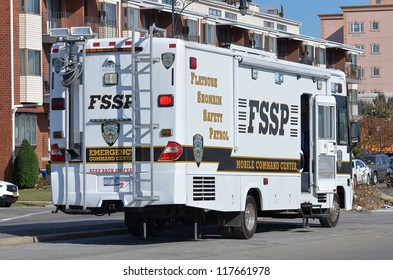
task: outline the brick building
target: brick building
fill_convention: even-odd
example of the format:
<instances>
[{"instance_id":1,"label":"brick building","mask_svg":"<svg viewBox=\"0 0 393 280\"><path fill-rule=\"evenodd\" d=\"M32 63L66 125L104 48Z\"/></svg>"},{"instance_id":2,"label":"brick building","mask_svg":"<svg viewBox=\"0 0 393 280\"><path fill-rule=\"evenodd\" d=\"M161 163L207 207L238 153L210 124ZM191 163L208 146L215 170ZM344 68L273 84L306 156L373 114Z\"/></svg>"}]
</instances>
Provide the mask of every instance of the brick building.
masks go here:
<instances>
[{"instance_id":1,"label":"brick building","mask_svg":"<svg viewBox=\"0 0 393 280\"><path fill-rule=\"evenodd\" d=\"M393 97L393 82L391 75L393 72L393 54L391 51L391 46L393 42L393 34L390 29L393 25L393 0L370 0L369 5L353 6L343 6L341 14L325 14L319 15L321 22L322 38L355 46L363 50L364 54L357 57L357 64L360 65L359 70L359 75L361 79L361 83L358 87L358 98L361 100L370 101L376 97L379 93L383 93L387 97Z\"/></svg>"}]
</instances>

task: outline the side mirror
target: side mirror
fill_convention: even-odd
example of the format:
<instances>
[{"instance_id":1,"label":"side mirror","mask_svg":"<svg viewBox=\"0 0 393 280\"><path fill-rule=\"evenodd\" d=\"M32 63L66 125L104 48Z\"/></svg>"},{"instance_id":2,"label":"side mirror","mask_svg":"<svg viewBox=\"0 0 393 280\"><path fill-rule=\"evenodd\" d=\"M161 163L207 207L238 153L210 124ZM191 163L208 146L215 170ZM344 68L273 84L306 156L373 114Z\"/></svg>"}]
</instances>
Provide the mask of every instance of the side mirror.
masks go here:
<instances>
[{"instance_id":1,"label":"side mirror","mask_svg":"<svg viewBox=\"0 0 393 280\"><path fill-rule=\"evenodd\" d=\"M356 122L352 122L351 125L351 144L354 145L358 144L360 141L360 128L358 123Z\"/></svg>"}]
</instances>

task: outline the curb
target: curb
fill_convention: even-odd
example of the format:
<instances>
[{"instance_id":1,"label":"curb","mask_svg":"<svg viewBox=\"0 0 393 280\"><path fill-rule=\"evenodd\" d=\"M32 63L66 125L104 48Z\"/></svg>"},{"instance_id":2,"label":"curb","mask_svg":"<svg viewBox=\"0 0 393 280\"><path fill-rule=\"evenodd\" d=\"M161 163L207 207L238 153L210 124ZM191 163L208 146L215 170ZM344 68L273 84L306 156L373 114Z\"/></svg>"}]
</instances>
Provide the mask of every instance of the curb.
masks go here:
<instances>
[{"instance_id":1,"label":"curb","mask_svg":"<svg viewBox=\"0 0 393 280\"><path fill-rule=\"evenodd\" d=\"M54 234L43 235L33 236L18 236L3 238L0 239L0 246L7 246L27 244L43 242L57 241L58 240L72 239L88 237L102 236L116 234L128 233L128 230L125 228L119 228L117 229L96 230L86 231L74 232Z\"/></svg>"}]
</instances>

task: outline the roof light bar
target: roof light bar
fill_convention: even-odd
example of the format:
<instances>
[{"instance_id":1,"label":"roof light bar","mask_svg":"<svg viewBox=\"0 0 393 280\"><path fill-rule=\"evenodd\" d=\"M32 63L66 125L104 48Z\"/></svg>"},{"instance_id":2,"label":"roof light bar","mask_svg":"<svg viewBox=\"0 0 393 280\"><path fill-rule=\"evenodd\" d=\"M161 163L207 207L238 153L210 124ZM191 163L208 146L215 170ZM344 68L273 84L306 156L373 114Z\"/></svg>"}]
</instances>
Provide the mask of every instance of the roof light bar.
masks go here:
<instances>
[{"instance_id":1,"label":"roof light bar","mask_svg":"<svg viewBox=\"0 0 393 280\"><path fill-rule=\"evenodd\" d=\"M53 37L66 37L70 35L70 31L69 28L52 28L50 31L50 36Z\"/></svg>"}]
</instances>

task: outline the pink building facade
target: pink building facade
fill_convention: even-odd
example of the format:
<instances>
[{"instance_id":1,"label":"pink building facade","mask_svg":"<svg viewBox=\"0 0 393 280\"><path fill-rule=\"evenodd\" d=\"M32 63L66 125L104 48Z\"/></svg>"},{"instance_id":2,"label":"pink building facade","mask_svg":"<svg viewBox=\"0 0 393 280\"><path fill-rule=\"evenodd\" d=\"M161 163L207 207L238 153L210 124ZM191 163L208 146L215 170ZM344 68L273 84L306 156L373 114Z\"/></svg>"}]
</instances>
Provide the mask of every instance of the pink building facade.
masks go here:
<instances>
[{"instance_id":1,"label":"pink building facade","mask_svg":"<svg viewBox=\"0 0 393 280\"><path fill-rule=\"evenodd\" d=\"M319 15L321 22L321 30L322 38L325 39L344 43L350 45L356 46L364 51L364 55L357 57L357 63L360 67L360 72L361 82L357 88L359 100L371 101L378 93L382 93L387 97L393 97L393 34L392 30L393 26L393 0L370 0L369 5L355 6L345 6L341 7L343 14L329 14ZM349 62L354 58L348 57L347 60Z\"/></svg>"}]
</instances>

